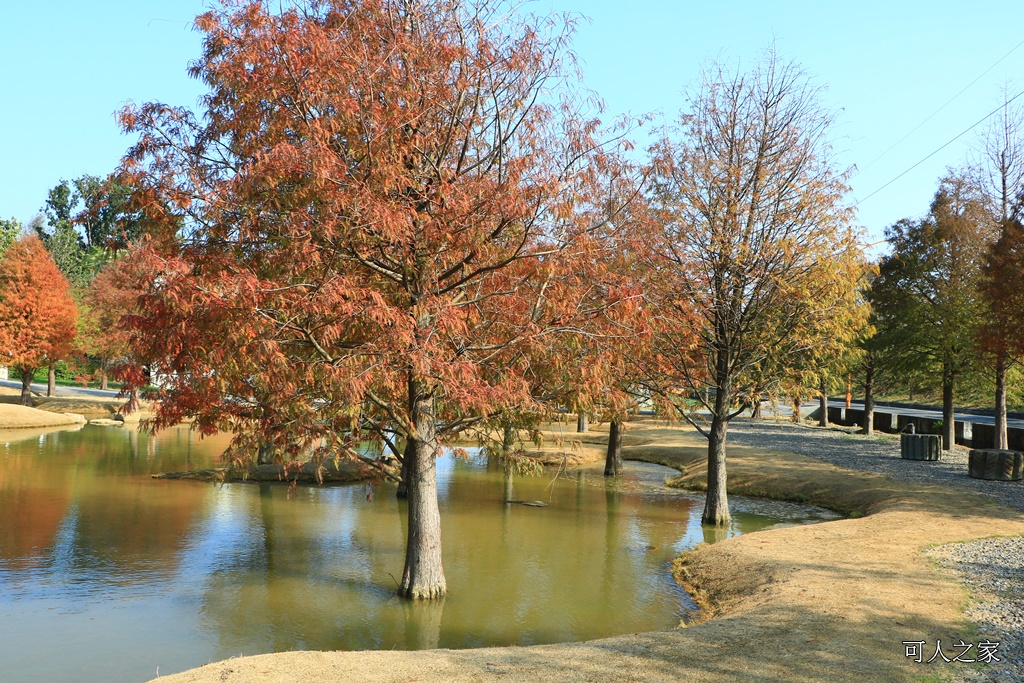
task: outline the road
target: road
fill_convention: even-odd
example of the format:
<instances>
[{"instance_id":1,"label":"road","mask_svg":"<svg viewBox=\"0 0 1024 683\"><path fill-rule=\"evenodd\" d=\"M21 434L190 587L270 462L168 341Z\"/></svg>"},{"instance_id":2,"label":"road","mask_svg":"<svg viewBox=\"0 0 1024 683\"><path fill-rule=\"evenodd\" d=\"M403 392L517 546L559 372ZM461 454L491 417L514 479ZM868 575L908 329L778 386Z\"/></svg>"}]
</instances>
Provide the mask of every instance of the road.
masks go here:
<instances>
[{"instance_id":1,"label":"road","mask_svg":"<svg viewBox=\"0 0 1024 683\"><path fill-rule=\"evenodd\" d=\"M113 399L117 397L118 391L103 390L79 387L73 387L57 385L55 388L55 397L80 398L88 398ZM14 389L21 390L22 386L20 380L0 380L0 386ZM48 386L44 383L32 383L31 390L45 396Z\"/></svg>"},{"instance_id":2,"label":"road","mask_svg":"<svg viewBox=\"0 0 1024 683\"><path fill-rule=\"evenodd\" d=\"M81 397L113 399L117 397L118 391L66 386L57 385L55 395L59 397ZM875 411L936 420L942 418L941 410L909 408L876 404ZM954 419L958 422L965 422L992 426L995 422L993 416L969 414L957 412ZM781 416L791 416L791 407L782 401L773 411L766 404L765 413L775 412ZM818 408L817 401L801 404L801 414L806 415ZM0 380L0 386L21 390L21 382L13 380ZM1008 419L1007 424L1008 428L1024 429L1024 419ZM45 395L47 387L41 383L33 383L31 387L33 391ZM829 400L828 405L834 408L845 408L845 400ZM863 411L863 403L851 401L851 408Z\"/></svg>"},{"instance_id":3,"label":"road","mask_svg":"<svg viewBox=\"0 0 1024 683\"><path fill-rule=\"evenodd\" d=\"M892 407L876 404L874 412L884 412L915 417L937 420L942 418L942 410L920 409L892 406ZM994 416L978 415L956 412L954 413L955 421L994 426ZM1007 424L1008 428L1024 429L1024 419L1008 419ZM845 407L845 401L839 400L829 400L829 407ZM851 408L863 411L863 403L851 402Z\"/></svg>"}]
</instances>

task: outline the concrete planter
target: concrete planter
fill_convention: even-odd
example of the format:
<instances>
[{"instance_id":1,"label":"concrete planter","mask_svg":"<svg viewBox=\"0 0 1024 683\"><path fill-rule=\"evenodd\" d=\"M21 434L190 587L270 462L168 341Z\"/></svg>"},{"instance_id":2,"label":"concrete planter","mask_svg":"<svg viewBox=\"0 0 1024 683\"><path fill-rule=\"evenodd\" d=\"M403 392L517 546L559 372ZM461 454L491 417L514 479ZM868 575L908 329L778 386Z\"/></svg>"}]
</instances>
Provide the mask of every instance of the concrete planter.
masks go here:
<instances>
[{"instance_id":1,"label":"concrete planter","mask_svg":"<svg viewBox=\"0 0 1024 683\"><path fill-rule=\"evenodd\" d=\"M901 434L901 455L902 459L929 461L936 461L940 460L941 444L941 436L932 434Z\"/></svg>"},{"instance_id":2,"label":"concrete planter","mask_svg":"<svg viewBox=\"0 0 1024 683\"><path fill-rule=\"evenodd\" d=\"M972 449L969 454L969 476L978 479L1005 481L1022 481L1022 467L1024 460L1020 451L992 449Z\"/></svg>"}]
</instances>

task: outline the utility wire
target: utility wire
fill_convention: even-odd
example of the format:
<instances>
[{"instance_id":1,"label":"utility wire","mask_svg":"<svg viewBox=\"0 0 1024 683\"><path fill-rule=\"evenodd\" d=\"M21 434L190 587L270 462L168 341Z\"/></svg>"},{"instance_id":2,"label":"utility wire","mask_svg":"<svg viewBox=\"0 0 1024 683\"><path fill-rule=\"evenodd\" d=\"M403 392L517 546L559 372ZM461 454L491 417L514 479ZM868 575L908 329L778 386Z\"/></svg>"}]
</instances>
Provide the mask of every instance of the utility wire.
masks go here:
<instances>
[{"instance_id":1,"label":"utility wire","mask_svg":"<svg viewBox=\"0 0 1024 683\"><path fill-rule=\"evenodd\" d=\"M854 204L858 206L890 185L923 163L995 114L1002 110L1009 104L1024 94L1024 90L1000 105L994 110L951 139L892 179L865 197Z\"/></svg>"},{"instance_id":2,"label":"utility wire","mask_svg":"<svg viewBox=\"0 0 1024 683\"><path fill-rule=\"evenodd\" d=\"M998 65L1024 44L1023 40L1000 58L987 69L915 127L868 164L862 169L858 169L858 174L863 171L868 169L885 156L928 122Z\"/></svg>"}]
</instances>

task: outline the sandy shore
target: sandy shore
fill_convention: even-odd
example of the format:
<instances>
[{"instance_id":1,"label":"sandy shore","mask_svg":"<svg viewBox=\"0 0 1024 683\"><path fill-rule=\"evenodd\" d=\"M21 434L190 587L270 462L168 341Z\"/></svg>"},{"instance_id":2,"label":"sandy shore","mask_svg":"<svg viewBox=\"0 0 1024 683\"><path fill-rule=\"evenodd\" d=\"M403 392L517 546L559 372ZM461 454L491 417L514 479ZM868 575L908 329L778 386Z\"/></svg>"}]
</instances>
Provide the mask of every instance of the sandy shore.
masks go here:
<instances>
[{"instance_id":1,"label":"sandy shore","mask_svg":"<svg viewBox=\"0 0 1024 683\"><path fill-rule=\"evenodd\" d=\"M706 621L673 631L627 635L596 641L542 646L408 652L294 652L233 659L159 679L163 682L350 682L419 681L760 681L836 682L941 680L962 674L959 667L984 665L917 663L907 657L903 641L952 642L976 642L987 636L962 617L969 595L953 574L936 566L921 552L929 547L990 536L1024 535L1024 516L972 493L891 480L875 474L842 469L809 457L734 445L729 448L731 489L737 493L796 499L850 513L851 519L759 532L696 548L677 561L678 575L705 607ZM682 472L680 484L700 489L704 479L704 443L689 430L650 423L630 429L625 456L674 466Z\"/></svg>"},{"instance_id":2,"label":"sandy shore","mask_svg":"<svg viewBox=\"0 0 1024 683\"><path fill-rule=\"evenodd\" d=\"M33 390L31 409L20 405L21 390L0 385L0 430L34 427L52 427L93 422L101 424L135 423L153 416L152 406L146 402L142 402L139 409L127 415L120 414L126 402L124 398L115 398L113 391L106 396L91 395L73 390L73 394L49 397ZM59 391L69 392L67 388L59 386Z\"/></svg>"},{"instance_id":3,"label":"sandy shore","mask_svg":"<svg viewBox=\"0 0 1024 683\"><path fill-rule=\"evenodd\" d=\"M0 430L5 430L70 426L83 424L86 420L81 415L68 413L46 411L19 405L0 403Z\"/></svg>"}]
</instances>

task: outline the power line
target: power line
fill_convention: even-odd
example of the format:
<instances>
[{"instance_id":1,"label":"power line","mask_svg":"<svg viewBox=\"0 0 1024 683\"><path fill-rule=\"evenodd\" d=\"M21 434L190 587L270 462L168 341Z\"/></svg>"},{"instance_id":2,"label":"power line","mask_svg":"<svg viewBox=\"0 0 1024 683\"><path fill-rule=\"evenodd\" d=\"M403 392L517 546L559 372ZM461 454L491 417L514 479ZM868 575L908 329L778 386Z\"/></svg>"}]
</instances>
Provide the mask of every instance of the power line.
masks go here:
<instances>
[{"instance_id":1,"label":"power line","mask_svg":"<svg viewBox=\"0 0 1024 683\"><path fill-rule=\"evenodd\" d=\"M923 126L993 69L1024 44L1024 41L1022 41L1012 48L971 82L957 93L914 128L887 149L863 168L865 169L858 169L858 175L862 170L866 170L872 166Z\"/></svg>"},{"instance_id":2,"label":"power line","mask_svg":"<svg viewBox=\"0 0 1024 683\"><path fill-rule=\"evenodd\" d=\"M862 199L856 202L858 206L896 181L966 134L1024 94L1024 90L1005 102L960 133L889 181Z\"/></svg>"}]
</instances>

